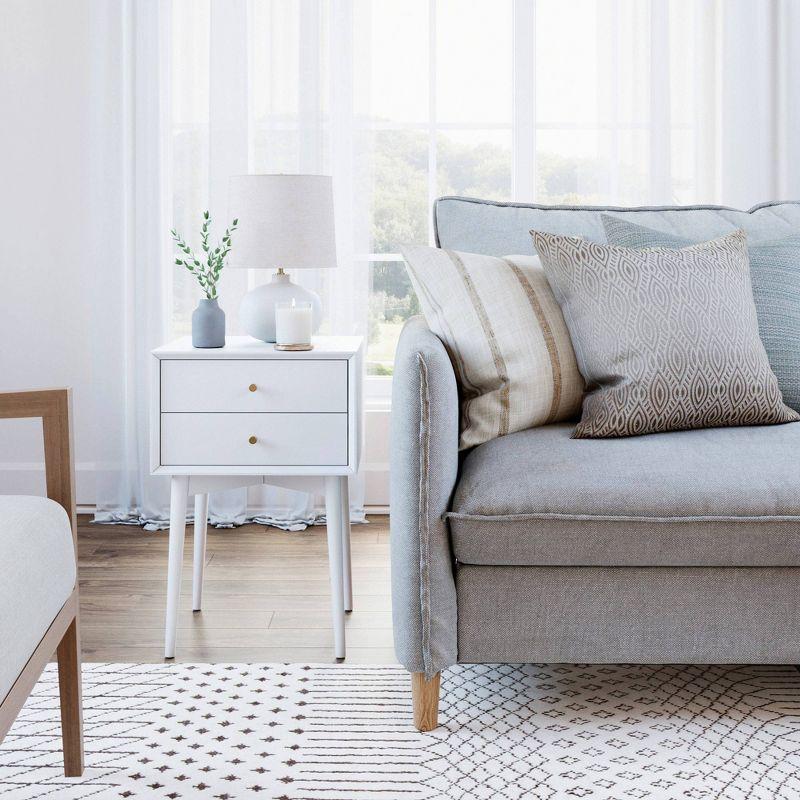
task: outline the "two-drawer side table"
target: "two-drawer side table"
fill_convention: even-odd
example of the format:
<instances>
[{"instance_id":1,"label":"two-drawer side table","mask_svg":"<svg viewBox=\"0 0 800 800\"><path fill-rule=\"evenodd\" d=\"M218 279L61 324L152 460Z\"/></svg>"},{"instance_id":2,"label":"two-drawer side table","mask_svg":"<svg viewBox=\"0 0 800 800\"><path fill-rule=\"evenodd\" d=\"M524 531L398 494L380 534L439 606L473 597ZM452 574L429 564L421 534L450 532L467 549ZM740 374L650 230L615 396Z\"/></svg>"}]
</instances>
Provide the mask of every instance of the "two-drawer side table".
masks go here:
<instances>
[{"instance_id":1,"label":"two-drawer side table","mask_svg":"<svg viewBox=\"0 0 800 800\"><path fill-rule=\"evenodd\" d=\"M313 351L280 352L271 345L248 337L227 337L224 349L194 349L188 336L154 350L151 419L151 473L171 477L165 658L174 658L188 496L194 494L193 610L201 609L207 526L208 492L263 483L312 492L324 485L335 658L345 658L344 612L352 610L348 477L358 470L362 424L361 397L362 337L316 337Z\"/></svg>"}]
</instances>

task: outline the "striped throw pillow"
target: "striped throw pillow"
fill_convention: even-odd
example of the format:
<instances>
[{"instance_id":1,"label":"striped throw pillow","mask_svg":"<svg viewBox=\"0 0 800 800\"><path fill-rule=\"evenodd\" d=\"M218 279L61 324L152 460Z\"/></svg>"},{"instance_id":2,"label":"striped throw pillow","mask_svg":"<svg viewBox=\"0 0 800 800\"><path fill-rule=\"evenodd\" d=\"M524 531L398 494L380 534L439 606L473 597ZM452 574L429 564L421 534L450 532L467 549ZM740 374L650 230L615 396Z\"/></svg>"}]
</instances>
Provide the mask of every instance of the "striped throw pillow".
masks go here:
<instances>
[{"instance_id":1,"label":"striped throw pillow","mask_svg":"<svg viewBox=\"0 0 800 800\"><path fill-rule=\"evenodd\" d=\"M411 245L401 249L428 325L444 343L450 355L461 389L460 449L465 449L513 432L574 417L580 412L584 386L564 319L537 256L508 256L502 258Z\"/></svg>"}]
</instances>

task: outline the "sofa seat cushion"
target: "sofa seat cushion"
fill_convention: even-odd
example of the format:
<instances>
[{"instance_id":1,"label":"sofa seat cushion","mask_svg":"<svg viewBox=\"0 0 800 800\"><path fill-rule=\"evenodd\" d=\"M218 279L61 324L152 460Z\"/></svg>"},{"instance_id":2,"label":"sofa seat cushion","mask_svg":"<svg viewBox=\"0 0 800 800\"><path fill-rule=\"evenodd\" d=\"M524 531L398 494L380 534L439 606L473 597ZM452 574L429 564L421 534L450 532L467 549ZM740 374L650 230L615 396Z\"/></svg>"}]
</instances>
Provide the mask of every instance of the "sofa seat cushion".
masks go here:
<instances>
[{"instance_id":1,"label":"sofa seat cushion","mask_svg":"<svg viewBox=\"0 0 800 800\"><path fill-rule=\"evenodd\" d=\"M30 496L0 496L0 644L0 701L5 697L45 633L72 592L76 581L76 568L71 527L66 512L62 506L46 498Z\"/></svg>"},{"instance_id":2,"label":"sofa seat cushion","mask_svg":"<svg viewBox=\"0 0 800 800\"><path fill-rule=\"evenodd\" d=\"M491 565L681 566L800 566L800 424L759 427L720 428L663 433L612 440L571 439L572 424L557 424L515 433L476 447L465 458L448 518L455 557L460 563Z\"/></svg>"}]
</instances>

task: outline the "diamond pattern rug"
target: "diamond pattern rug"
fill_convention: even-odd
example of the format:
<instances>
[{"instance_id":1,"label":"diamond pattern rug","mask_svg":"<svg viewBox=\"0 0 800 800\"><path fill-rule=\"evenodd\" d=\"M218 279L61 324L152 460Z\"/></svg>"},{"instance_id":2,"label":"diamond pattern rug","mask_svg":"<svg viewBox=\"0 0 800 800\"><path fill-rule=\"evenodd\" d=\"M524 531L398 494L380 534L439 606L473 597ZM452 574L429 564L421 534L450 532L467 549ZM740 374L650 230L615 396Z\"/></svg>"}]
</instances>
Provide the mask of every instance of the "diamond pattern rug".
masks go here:
<instances>
[{"instance_id":1,"label":"diamond pattern rug","mask_svg":"<svg viewBox=\"0 0 800 800\"><path fill-rule=\"evenodd\" d=\"M419 735L411 725L409 679L402 667L333 665L86 664L83 668L87 770L81 779L64 779L61 768L57 675L49 666L0 749L0 800L78 800L207 798L211 800L465 800L473 798L689 799L800 798L800 675L794 667L567 665L459 665L444 673L439 730Z\"/></svg>"}]
</instances>

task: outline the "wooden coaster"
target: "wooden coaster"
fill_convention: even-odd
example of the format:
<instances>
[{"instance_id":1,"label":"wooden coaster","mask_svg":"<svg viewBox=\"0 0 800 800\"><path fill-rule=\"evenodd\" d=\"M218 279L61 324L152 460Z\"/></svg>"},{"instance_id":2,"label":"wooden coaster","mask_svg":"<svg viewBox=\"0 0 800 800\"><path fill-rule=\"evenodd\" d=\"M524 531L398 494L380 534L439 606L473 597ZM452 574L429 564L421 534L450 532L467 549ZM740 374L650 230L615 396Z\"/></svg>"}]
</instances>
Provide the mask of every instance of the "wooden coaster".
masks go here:
<instances>
[{"instance_id":1,"label":"wooden coaster","mask_svg":"<svg viewBox=\"0 0 800 800\"><path fill-rule=\"evenodd\" d=\"M313 344L275 344L273 349L280 351L308 351L313 349Z\"/></svg>"}]
</instances>

